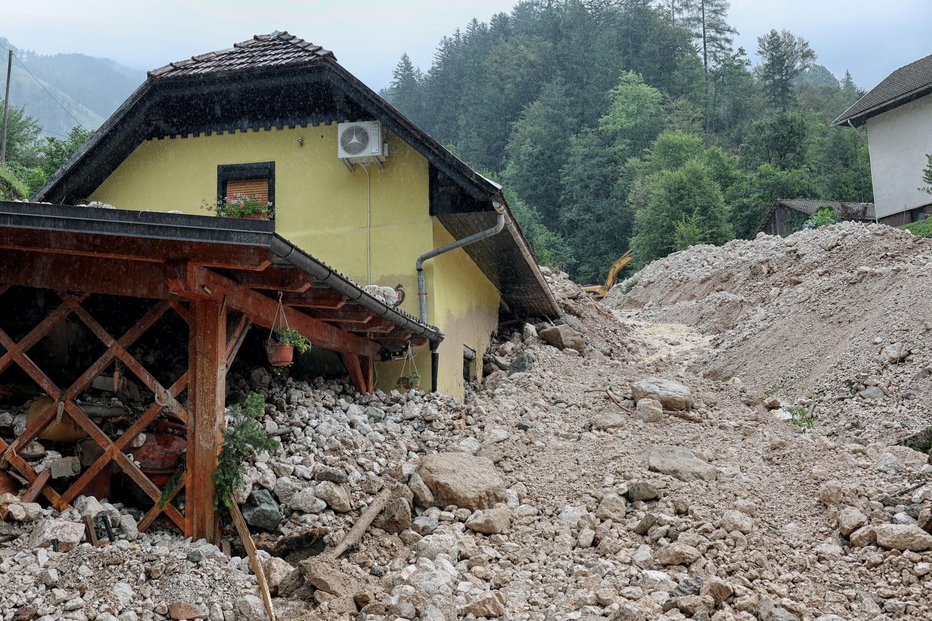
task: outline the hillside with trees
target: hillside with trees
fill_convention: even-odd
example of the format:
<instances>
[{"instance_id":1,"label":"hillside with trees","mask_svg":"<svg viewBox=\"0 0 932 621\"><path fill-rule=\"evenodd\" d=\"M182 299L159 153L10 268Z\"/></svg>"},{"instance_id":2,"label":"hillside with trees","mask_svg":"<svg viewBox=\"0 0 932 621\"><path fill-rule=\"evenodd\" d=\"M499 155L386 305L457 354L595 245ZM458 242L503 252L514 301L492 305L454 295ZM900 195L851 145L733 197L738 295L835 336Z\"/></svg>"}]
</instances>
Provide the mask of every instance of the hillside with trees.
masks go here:
<instances>
[{"instance_id":1,"label":"hillside with trees","mask_svg":"<svg viewBox=\"0 0 932 621\"><path fill-rule=\"evenodd\" d=\"M630 247L635 251L635 267L695 243L722 243L732 238L753 236L775 198L784 197L871 202L872 194L865 137L854 130L830 127L828 123L861 96L849 73L839 80L817 62L816 53L805 40L785 30L760 33L754 62L749 51L732 46L733 29L727 22L728 0L526 0L482 23L476 19L440 41L431 66L424 72L403 55L383 96L470 164L506 184L511 205L543 262L565 266L579 282L602 279L610 264Z\"/></svg>"}]
</instances>

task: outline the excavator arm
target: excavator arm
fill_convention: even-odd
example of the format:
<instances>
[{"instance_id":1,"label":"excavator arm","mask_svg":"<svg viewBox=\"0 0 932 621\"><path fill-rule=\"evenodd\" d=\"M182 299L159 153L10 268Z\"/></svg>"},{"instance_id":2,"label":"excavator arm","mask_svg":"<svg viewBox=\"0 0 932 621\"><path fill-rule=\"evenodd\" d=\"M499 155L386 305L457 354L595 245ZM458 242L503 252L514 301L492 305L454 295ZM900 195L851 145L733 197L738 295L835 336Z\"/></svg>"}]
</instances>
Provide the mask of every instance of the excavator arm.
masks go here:
<instances>
[{"instance_id":1,"label":"excavator arm","mask_svg":"<svg viewBox=\"0 0 932 621\"><path fill-rule=\"evenodd\" d=\"M582 289L597 299L602 299L615 284L619 273L625 267L633 260L632 250L628 250L625 254L614 262L610 268L605 283L601 285L594 285L585 287Z\"/></svg>"}]
</instances>

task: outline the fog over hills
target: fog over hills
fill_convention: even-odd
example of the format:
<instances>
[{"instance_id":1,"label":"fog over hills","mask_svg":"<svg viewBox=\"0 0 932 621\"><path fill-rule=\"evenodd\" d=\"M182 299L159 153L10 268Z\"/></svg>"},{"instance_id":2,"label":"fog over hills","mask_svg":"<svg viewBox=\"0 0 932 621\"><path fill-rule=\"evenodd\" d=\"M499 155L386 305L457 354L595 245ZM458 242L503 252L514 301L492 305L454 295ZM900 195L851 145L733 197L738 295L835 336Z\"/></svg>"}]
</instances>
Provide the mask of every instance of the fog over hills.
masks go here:
<instances>
[{"instance_id":1,"label":"fog over hills","mask_svg":"<svg viewBox=\"0 0 932 621\"><path fill-rule=\"evenodd\" d=\"M0 65L0 80L6 81L7 49L12 49L14 54L10 94L10 105L24 107L27 114L37 120L44 134L62 137L77 123L89 129L96 129L129 95L145 78L145 72L126 67L111 60L74 53L49 55L40 55L18 47L0 35L2 58Z\"/></svg>"}]
</instances>

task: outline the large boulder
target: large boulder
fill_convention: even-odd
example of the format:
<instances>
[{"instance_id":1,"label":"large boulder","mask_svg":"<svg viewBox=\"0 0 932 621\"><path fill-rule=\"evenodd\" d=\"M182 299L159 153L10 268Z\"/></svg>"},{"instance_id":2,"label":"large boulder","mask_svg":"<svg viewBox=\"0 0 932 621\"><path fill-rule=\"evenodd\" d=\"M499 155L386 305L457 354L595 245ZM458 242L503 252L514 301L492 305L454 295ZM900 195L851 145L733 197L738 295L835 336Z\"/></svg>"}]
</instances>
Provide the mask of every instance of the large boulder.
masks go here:
<instances>
[{"instance_id":1,"label":"large boulder","mask_svg":"<svg viewBox=\"0 0 932 621\"><path fill-rule=\"evenodd\" d=\"M442 505L455 505L471 509L488 509L505 500L505 485L491 459L462 453L441 453L425 456L422 460L419 472L421 478L433 495L436 501Z\"/></svg>"},{"instance_id":2,"label":"large boulder","mask_svg":"<svg viewBox=\"0 0 932 621\"><path fill-rule=\"evenodd\" d=\"M873 527L877 545L886 549L907 550L915 552L920 552L932 550L932 535L915 525L893 524L884 524Z\"/></svg>"},{"instance_id":3,"label":"large boulder","mask_svg":"<svg viewBox=\"0 0 932 621\"><path fill-rule=\"evenodd\" d=\"M717 479L719 472L715 467L698 458L691 450L683 447L670 445L658 445L650 447L641 454L641 459L647 466L649 470L667 474L683 481L702 480L710 481Z\"/></svg>"},{"instance_id":4,"label":"large boulder","mask_svg":"<svg viewBox=\"0 0 932 621\"><path fill-rule=\"evenodd\" d=\"M568 348L583 353L585 346L585 339L581 334L568 325L562 324L545 328L539 332L540 338L547 343L562 350Z\"/></svg>"},{"instance_id":5,"label":"large boulder","mask_svg":"<svg viewBox=\"0 0 932 621\"><path fill-rule=\"evenodd\" d=\"M634 399L637 403L643 399L648 398L659 401L663 408L670 410L686 410L693 406L693 400L690 389L686 386L678 382L664 378L650 377L635 382L631 388Z\"/></svg>"},{"instance_id":6,"label":"large boulder","mask_svg":"<svg viewBox=\"0 0 932 621\"><path fill-rule=\"evenodd\" d=\"M68 552L78 545L83 540L85 533L85 528L84 524L55 519L50 519L41 522L32 533L29 546L33 548L50 547L57 542L59 552Z\"/></svg>"},{"instance_id":7,"label":"large boulder","mask_svg":"<svg viewBox=\"0 0 932 621\"><path fill-rule=\"evenodd\" d=\"M242 509L243 517L250 526L271 532L276 530L283 519L284 519L279 507L275 502L268 490L260 489L251 493Z\"/></svg>"}]
</instances>

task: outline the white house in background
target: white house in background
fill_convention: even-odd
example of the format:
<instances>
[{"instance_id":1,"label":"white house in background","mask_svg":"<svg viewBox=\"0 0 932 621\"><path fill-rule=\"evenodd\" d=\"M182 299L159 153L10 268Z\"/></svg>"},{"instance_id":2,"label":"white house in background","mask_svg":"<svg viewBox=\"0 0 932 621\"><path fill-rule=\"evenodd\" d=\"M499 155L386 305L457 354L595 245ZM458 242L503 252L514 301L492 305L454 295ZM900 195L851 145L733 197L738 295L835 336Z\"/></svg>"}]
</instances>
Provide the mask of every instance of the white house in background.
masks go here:
<instances>
[{"instance_id":1,"label":"white house in background","mask_svg":"<svg viewBox=\"0 0 932 621\"><path fill-rule=\"evenodd\" d=\"M859 127L866 124L867 130L876 217L883 223L897 225L916 221L932 214L932 195L922 191L922 171L928 163L927 154L932 153L932 54L894 71L835 120L832 124Z\"/></svg>"}]
</instances>

